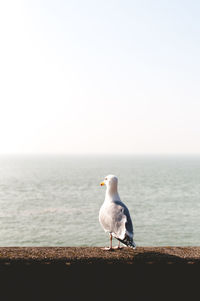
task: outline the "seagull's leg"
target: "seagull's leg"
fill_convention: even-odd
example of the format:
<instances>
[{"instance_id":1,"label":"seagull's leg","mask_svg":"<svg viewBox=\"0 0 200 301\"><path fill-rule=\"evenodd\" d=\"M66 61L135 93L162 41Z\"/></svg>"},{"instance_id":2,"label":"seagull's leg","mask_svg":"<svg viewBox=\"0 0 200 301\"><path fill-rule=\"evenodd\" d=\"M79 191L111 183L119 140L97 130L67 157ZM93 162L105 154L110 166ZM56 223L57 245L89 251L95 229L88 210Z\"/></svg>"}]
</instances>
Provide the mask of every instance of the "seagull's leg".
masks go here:
<instances>
[{"instance_id":1,"label":"seagull's leg","mask_svg":"<svg viewBox=\"0 0 200 301\"><path fill-rule=\"evenodd\" d=\"M120 246L120 240L118 243L118 246L114 247L114 249L120 249L124 248Z\"/></svg>"},{"instance_id":2,"label":"seagull's leg","mask_svg":"<svg viewBox=\"0 0 200 301\"><path fill-rule=\"evenodd\" d=\"M110 247L107 247L101 249L103 250L112 251L113 250L112 245L112 235L110 232Z\"/></svg>"},{"instance_id":3,"label":"seagull's leg","mask_svg":"<svg viewBox=\"0 0 200 301\"><path fill-rule=\"evenodd\" d=\"M110 249L112 249L112 234L110 232Z\"/></svg>"}]
</instances>

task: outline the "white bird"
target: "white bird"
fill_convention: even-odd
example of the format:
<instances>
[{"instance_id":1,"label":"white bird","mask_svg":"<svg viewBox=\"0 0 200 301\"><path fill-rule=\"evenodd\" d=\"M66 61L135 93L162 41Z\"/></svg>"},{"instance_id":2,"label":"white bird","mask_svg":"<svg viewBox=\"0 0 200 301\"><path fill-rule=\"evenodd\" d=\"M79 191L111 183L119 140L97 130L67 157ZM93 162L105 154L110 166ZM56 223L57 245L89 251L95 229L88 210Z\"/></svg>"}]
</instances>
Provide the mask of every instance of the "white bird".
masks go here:
<instances>
[{"instance_id":1,"label":"white bird","mask_svg":"<svg viewBox=\"0 0 200 301\"><path fill-rule=\"evenodd\" d=\"M118 180L116 176L112 175L109 175L105 177L104 181L100 183L101 186L106 185L107 189L106 188L105 200L99 211L99 221L104 230L110 234L110 247L103 249L106 250L113 250L112 243L112 236L119 240L118 248L120 248L120 241L127 246L135 249L136 245L133 239L133 235L134 235L132 222L129 211L125 204L121 200L117 188L118 184Z\"/></svg>"}]
</instances>

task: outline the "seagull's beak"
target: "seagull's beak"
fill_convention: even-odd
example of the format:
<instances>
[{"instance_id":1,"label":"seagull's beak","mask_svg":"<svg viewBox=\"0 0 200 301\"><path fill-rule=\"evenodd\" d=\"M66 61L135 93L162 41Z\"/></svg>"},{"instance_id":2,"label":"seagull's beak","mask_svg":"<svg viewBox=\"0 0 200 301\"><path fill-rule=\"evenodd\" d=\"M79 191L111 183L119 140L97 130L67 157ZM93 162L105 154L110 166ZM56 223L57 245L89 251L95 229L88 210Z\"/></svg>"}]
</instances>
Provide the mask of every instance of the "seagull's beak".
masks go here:
<instances>
[{"instance_id":1,"label":"seagull's beak","mask_svg":"<svg viewBox=\"0 0 200 301\"><path fill-rule=\"evenodd\" d=\"M104 186L105 185L104 181L99 184L102 186Z\"/></svg>"}]
</instances>

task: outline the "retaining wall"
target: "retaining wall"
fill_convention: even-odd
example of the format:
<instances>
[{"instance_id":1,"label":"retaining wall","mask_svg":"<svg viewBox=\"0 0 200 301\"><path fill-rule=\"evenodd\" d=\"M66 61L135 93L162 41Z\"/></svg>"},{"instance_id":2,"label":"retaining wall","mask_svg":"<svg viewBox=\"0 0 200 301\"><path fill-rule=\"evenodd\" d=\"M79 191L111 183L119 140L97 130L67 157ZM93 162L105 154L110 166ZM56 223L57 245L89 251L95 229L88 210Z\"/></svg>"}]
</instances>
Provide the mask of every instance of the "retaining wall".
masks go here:
<instances>
[{"instance_id":1,"label":"retaining wall","mask_svg":"<svg viewBox=\"0 0 200 301\"><path fill-rule=\"evenodd\" d=\"M98 247L32 247L23 248L13 247L6 248L1 246L0 251L0 292L1 300L13 300L12 294L21 300L80 300L84 299L99 300L129 299L142 300L175 300L175 295L182 300L186 299L192 300L193 296L199 295L200 250L200 247L139 247L134 250L125 247L121 250L105 251Z\"/></svg>"}]
</instances>

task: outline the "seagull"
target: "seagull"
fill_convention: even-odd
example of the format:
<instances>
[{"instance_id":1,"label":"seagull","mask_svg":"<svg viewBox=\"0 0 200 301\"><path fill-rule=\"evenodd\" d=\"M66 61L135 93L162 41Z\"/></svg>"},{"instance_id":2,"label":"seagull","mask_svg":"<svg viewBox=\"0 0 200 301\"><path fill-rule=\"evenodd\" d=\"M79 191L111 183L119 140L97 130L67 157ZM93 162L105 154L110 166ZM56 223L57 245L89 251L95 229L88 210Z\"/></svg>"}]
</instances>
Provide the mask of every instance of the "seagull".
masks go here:
<instances>
[{"instance_id":1,"label":"seagull","mask_svg":"<svg viewBox=\"0 0 200 301\"><path fill-rule=\"evenodd\" d=\"M102 249L107 250L120 249L120 242L129 247L135 249L136 245L133 239L133 235L134 235L132 222L129 211L125 204L121 200L117 190L118 182L118 178L113 175L109 175L105 177L104 181L100 183L101 186L106 185L107 189L106 188L105 200L100 209L99 214L99 221L104 231L110 233L110 246ZM115 237L119 242L117 247L113 248L112 245L112 237Z\"/></svg>"}]
</instances>

